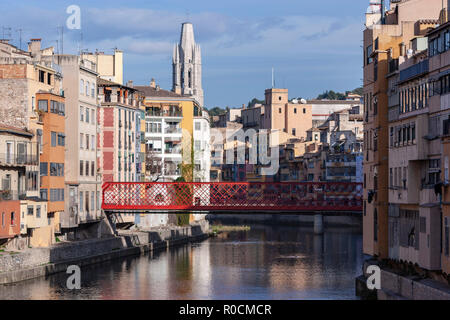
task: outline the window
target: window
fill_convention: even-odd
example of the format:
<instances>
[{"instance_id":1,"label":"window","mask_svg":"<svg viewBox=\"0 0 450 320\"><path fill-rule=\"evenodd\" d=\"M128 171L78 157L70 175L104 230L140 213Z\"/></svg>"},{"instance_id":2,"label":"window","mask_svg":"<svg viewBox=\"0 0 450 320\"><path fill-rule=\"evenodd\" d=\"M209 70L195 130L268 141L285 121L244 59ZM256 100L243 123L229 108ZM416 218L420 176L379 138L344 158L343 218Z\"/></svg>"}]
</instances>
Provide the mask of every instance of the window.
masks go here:
<instances>
[{"instance_id":1,"label":"window","mask_svg":"<svg viewBox=\"0 0 450 320\"><path fill-rule=\"evenodd\" d=\"M89 150L89 143L90 143L89 139L89 135L87 133L85 137L86 137L86 145L85 146L86 150Z\"/></svg>"},{"instance_id":2,"label":"window","mask_svg":"<svg viewBox=\"0 0 450 320\"><path fill-rule=\"evenodd\" d=\"M91 96L95 98L95 85L93 82L91 85Z\"/></svg>"},{"instance_id":3,"label":"window","mask_svg":"<svg viewBox=\"0 0 450 320\"><path fill-rule=\"evenodd\" d=\"M40 176L47 176L48 174L48 163L46 162L41 162L40 165Z\"/></svg>"},{"instance_id":4,"label":"window","mask_svg":"<svg viewBox=\"0 0 450 320\"><path fill-rule=\"evenodd\" d=\"M36 218L40 218L41 216L41 208L42 207L38 206L36 208Z\"/></svg>"},{"instance_id":5,"label":"window","mask_svg":"<svg viewBox=\"0 0 450 320\"><path fill-rule=\"evenodd\" d=\"M101 192L97 191L97 208L95 209L100 210L101 205L100 204L101 199L100 197L100 193Z\"/></svg>"},{"instance_id":6,"label":"window","mask_svg":"<svg viewBox=\"0 0 450 320\"><path fill-rule=\"evenodd\" d=\"M445 239L444 240L444 247L445 255L448 256L449 256L450 252L450 219L447 217L445 217L444 234Z\"/></svg>"},{"instance_id":7,"label":"window","mask_svg":"<svg viewBox=\"0 0 450 320\"><path fill-rule=\"evenodd\" d=\"M82 121L83 123L84 119L84 107L80 106L80 121Z\"/></svg>"},{"instance_id":8,"label":"window","mask_svg":"<svg viewBox=\"0 0 450 320\"><path fill-rule=\"evenodd\" d=\"M292 135L295 136L296 136L296 129L294 129L296 128L292 129Z\"/></svg>"},{"instance_id":9,"label":"window","mask_svg":"<svg viewBox=\"0 0 450 320\"><path fill-rule=\"evenodd\" d=\"M90 122L89 117L89 111L90 113L89 108L86 108L86 118L85 119L86 123L89 123Z\"/></svg>"},{"instance_id":10,"label":"window","mask_svg":"<svg viewBox=\"0 0 450 320\"><path fill-rule=\"evenodd\" d=\"M59 133L58 136L58 146L65 146L65 135L61 133Z\"/></svg>"},{"instance_id":11,"label":"window","mask_svg":"<svg viewBox=\"0 0 450 320\"><path fill-rule=\"evenodd\" d=\"M86 191L85 194L85 211L88 212L89 212L89 191Z\"/></svg>"},{"instance_id":12,"label":"window","mask_svg":"<svg viewBox=\"0 0 450 320\"><path fill-rule=\"evenodd\" d=\"M297 114L297 108L294 108L294 114Z\"/></svg>"},{"instance_id":13,"label":"window","mask_svg":"<svg viewBox=\"0 0 450 320\"><path fill-rule=\"evenodd\" d=\"M5 214L3 211L2 216L2 228L6 227L5 226Z\"/></svg>"},{"instance_id":14,"label":"window","mask_svg":"<svg viewBox=\"0 0 450 320\"><path fill-rule=\"evenodd\" d=\"M89 161L85 161L85 175L88 176L89 176Z\"/></svg>"},{"instance_id":15,"label":"window","mask_svg":"<svg viewBox=\"0 0 450 320\"><path fill-rule=\"evenodd\" d=\"M53 176L63 177L64 175L64 164L56 163L51 163L50 166L50 175Z\"/></svg>"},{"instance_id":16,"label":"window","mask_svg":"<svg viewBox=\"0 0 450 320\"><path fill-rule=\"evenodd\" d=\"M16 223L15 218L15 212L11 212L11 226L15 226L15 221Z\"/></svg>"},{"instance_id":17,"label":"window","mask_svg":"<svg viewBox=\"0 0 450 320\"><path fill-rule=\"evenodd\" d=\"M91 210L95 210L95 193L93 190L91 193Z\"/></svg>"},{"instance_id":18,"label":"window","mask_svg":"<svg viewBox=\"0 0 450 320\"><path fill-rule=\"evenodd\" d=\"M81 190L79 193L79 209L80 213L82 213L84 208L83 205L83 193Z\"/></svg>"},{"instance_id":19,"label":"window","mask_svg":"<svg viewBox=\"0 0 450 320\"><path fill-rule=\"evenodd\" d=\"M93 160L91 163L91 176L93 176L94 178L95 174L95 164Z\"/></svg>"},{"instance_id":20,"label":"window","mask_svg":"<svg viewBox=\"0 0 450 320\"><path fill-rule=\"evenodd\" d=\"M280 107L279 109L279 113L281 114L282 113L282 109Z\"/></svg>"},{"instance_id":21,"label":"window","mask_svg":"<svg viewBox=\"0 0 450 320\"><path fill-rule=\"evenodd\" d=\"M40 198L43 200L48 201L48 189L40 189Z\"/></svg>"},{"instance_id":22,"label":"window","mask_svg":"<svg viewBox=\"0 0 450 320\"><path fill-rule=\"evenodd\" d=\"M371 56L373 52L373 45L369 45L366 49L366 65L367 65L373 62L373 58L372 60Z\"/></svg>"},{"instance_id":23,"label":"window","mask_svg":"<svg viewBox=\"0 0 450 320\"><path fill-rule=\"evenodd\" d=\"M201 129L201 123L197 122L195 124L195 129L196 131L200 131Z\"/></svg>"},{"instance_id":24,"label":"window","mask_svg":"<svg viewBox=\"0 0 450 320\"><path fill-rule=\"evenodd\" d=\"M46 100L39 100L38 103L38 108L39 110L44 112L48 112L48 101Z\"/></svg>"},{"instance_id":25,"label":"window","mask_svg":"<svg viewBox=\"0 0 450 320\"><path fill-rule=\"evenodd\" d=\"M80 176L83 176L84 169L83 171L84 167L84 163L83 160L80 160Z\"/></svg>"},{"instance_id":26,"label":"window","mask_svg":"<svg viewBox=\"0 0 450 320\"><path fill-rule=\"evenodd\" d=\"M80 137L80 149L83 149L84 133L83 135L81 132Z\"/></svg>"},{"instance_id":27,"label":"window","mask_svg":"<svg viewBox=\"0 0 450 320\"><path fill-rule=\"evenodd\" d=\"M378 240L378 213L376 207L374 210L374 231L373 229L374 235L374 241L377 242Z\"/></svg>"},{"instance_id":28,"label":"window","mask_svg":"<svg viewBox=\"0 0 450 320\"><path fill-rule=\"evenodd\" d=\"M34 215L34 207L32 206L28 206L27 209L27 215Z\"/></svg>"},{"instance_id":29,"label":"window","mask_svg":"<svg viewBox=\"0 0 450 320\"><path fill-rule=\"evenodd\" d=\"M50 201L55 202L63 202L64 200L64 189L50 189Z\"/></svg>"},{"instance_id":30,"label":"window","mask_svg":"<svg viewBox=\"0 0 450 320\"><path fill-rule=\"evenodd\" d=\"M95 137L93 134L91 137L91 150L95 150Z\"/></svg>"},{"instance_id":31,"label":"window","mask_svg":"<svg viewBox=\"0 0 450 320\"><path fill-rule=\"evenodd\" d=\"M41 70L39 70L39 82L44 83L45 83L45 72Z\"/></svg>"},{"instance_id":32,"label":"window","mask_svg":"<svg viewBox=\"0 0 450 320\"><path fill-rule=\"evenodd\" d=\"M80 80L80 94L83 94L84 90L84 80Z\"/></svg>"},{"instance_id":33,"label":"window","mask_svg":"<svg viewBox=\"0 0 450 320\"><path fill-rule=\"evenodd\" d=\"M306 108L303 108L303 113L306 114Z\"/></svg>"},{"instance_id":34,"label":"window","mask_svg":"<svg viewBox=\"0 0 450 320\"><path fill-rule=\"evenodd\" d=\"M91 112L91 123L94 124L95 124L95 110L92 109Z\"/></svg>"},{"instance_id":35,"label":"window","mask_svg":"<svg viewBox=\"0 0 450 320\"><path fill-rule=\"evenodd\" d=\"M51 100L50 103L50 111L51 113L58 114L59 110L59 102Z\"/></svg>"},{"instance_id":36,"label":"window","mask_svg":"<svg viewBox=\"0 0 450 320\"><path fill-rule=\"evenodd\" d=\"M51 145L52 147L56 147L57 143L57 136L56 132L51 132Z\"/></svg>"},{"instance_id":37,"label":"window","mask_svg":"<svg viewBox=\"0 0 450 320\"><path fill-rule=\"evenodd\" d=\"M90 83L88 80L86 83L86 88L85 92L86 96L89 96Z\"/></svg>"}]
</instances>

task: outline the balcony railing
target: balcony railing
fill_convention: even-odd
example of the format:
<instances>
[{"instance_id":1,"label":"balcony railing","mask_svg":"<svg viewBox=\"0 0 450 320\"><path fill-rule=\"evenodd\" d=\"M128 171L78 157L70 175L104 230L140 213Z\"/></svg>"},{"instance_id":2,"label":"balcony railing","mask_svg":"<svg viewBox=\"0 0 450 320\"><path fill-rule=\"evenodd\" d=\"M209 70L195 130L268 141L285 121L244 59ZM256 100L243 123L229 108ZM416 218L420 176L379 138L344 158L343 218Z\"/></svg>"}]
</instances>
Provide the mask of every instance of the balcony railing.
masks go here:
<instances>
[{"instance_id":1,"label":"balcony railing","mask_svg":"<svg viewBox=\"0 0 450 320\"><path fill-rule=\"evenodd\" d=\"M168 147L170 148L165 148L165 153L168 154L181 154L181 150L182 151L180 147L174 147L172 148Z\"/></svg>"},{"instance_id":2,"label":"balcony railing","mask_svg":"<svg viewBox=\"0 0 450 320\"><path fill-rule=\"evenodd\" d=\"M404 70L400 71L400 77L399 81L402 82L424 74L428 72L429 68L429 61L430 60L426 59Z\"/></svg>"},{"instance_id":3,"label":"balcony railing","mask_svg":"<svg viewBox=\"0 0 450 320\"><path fill-rule=\"evenodd\" d=\"M26 192L24 191L20 191L4 190L0 190L0 201L13 201L22 200L26 198Z\"/></svg>"},{"instance_id":4,"label":"balcony railing","mask_svg":"<svg viewBox=\"0 0 450 320\"><path fill-rule=\"evenodd\" d=\"M167 129L166 127L165 133L168 134L181 134L182 132L182 128L176 127L168 127Z\"/></svg>"},{"instance_id":5,"label":"balcony railing","mask_svg":"<svg viewBox=\"0 0 450 320\"><path fill-rule=\"evenodd\" d=\"M39 163L38 155L13 154L15 153L7 154L9 153L0 153L0 165L20 166L31 165L38 165Z\"/></svg>"}]
</instances>

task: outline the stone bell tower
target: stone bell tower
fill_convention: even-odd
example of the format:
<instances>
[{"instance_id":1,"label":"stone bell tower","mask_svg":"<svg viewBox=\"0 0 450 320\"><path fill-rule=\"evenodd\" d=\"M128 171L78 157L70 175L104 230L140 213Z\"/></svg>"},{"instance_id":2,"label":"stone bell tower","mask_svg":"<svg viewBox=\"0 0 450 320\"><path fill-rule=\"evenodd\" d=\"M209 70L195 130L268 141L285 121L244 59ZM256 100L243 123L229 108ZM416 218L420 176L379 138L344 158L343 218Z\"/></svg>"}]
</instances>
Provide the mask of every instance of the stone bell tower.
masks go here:
<instances>
[{"instance_id":1,"label":"stone bell tower","mask_svg":"<svg viewBox=\"0 0 450 320\"><path fill-rule=\"evenodd\" d=\"M172 90L176 93L194 97L199 102L200 106L203 106L204 100L204 95L202 87L202 61L200 45L195 43L193 25L190 23L183 23L181 32L180 43L175 45L173 51L173 86Z\"/></svg>"}]
</instances>

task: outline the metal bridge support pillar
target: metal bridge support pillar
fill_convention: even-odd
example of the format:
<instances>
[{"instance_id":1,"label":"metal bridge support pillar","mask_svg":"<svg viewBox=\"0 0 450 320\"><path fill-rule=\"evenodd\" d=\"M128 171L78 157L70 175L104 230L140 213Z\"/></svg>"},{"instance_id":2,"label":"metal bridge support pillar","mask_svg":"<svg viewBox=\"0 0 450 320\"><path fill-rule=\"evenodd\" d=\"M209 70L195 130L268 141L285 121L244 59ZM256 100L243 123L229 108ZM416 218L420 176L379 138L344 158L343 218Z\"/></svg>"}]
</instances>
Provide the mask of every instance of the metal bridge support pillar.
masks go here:
<instances>
[{"instance_id":1,"label":"metal bridge support pillar","mask_svg":"<svg viewBox=\"0 0 450 320\"><path fill-rule=\"evenodd\" d=\"M317 234L323 234L323 215L321 214L317 214L315 215L314 216L314 233Z\"/></svg>"}]
</instances>

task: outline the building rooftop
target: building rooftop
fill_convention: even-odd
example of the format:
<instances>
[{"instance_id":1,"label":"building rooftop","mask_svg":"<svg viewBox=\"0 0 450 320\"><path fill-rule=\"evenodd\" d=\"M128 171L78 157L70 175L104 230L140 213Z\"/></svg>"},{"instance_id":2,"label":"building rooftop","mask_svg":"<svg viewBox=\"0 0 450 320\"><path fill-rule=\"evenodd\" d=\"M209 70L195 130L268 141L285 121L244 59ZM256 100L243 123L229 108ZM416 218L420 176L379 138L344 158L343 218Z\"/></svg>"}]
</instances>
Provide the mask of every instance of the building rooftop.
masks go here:
<instances>
[{"instance_id":1,"label":"building rooftop","mask_svg":"<svg viewBox=\"0 0 450 320\"><path fill-rule=\"evenodd\" d=\"M139 91L143 93L146 97L170 97L177 98L188 97L176 93L171 91L160 89L159 87L145 86L135 86L134 88Z\"/></svg>"},{"instance_id":2,"label":"building rooftop","mask_svg":"<svg viewBox=\"0 0 450 320\"><path fill-rule=\"evenodd\" d=\"M18 128L10 126L2 125L0 125L0 134L3 133L7 133L19 135L30 137L33 137L33 134L23 129Z\"/></svg>"}]
</instances>

